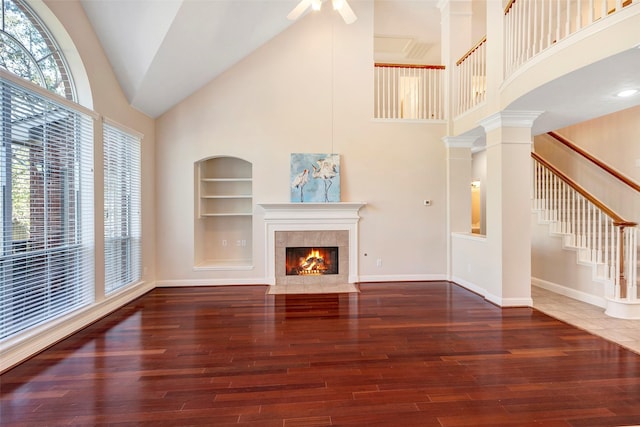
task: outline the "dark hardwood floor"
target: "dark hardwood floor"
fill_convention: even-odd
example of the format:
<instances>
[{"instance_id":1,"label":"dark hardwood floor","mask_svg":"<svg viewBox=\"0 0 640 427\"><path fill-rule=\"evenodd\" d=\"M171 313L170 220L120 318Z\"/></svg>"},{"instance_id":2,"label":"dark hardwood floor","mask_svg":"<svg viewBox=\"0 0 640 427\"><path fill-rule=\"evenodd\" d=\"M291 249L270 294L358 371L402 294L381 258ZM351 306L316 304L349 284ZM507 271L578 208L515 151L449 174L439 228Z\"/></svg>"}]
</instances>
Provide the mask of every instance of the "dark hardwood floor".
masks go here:
<instances>
[{"instance_id":1,"label":"dark hardwood floor","mask_svg":"<svg viewBox=\"0 0 640 427\"><path fill-rule=\"evenodd\" d=\"M640 355L528 308L501 309L456 285L444 282L365 284L360 294L294 295L266 295L264 286L182 288L159 288L0 376L1 426L82 425L218 426L237 425L272 426L615 426L640 424Z\"/></svg>"}]
</instances>

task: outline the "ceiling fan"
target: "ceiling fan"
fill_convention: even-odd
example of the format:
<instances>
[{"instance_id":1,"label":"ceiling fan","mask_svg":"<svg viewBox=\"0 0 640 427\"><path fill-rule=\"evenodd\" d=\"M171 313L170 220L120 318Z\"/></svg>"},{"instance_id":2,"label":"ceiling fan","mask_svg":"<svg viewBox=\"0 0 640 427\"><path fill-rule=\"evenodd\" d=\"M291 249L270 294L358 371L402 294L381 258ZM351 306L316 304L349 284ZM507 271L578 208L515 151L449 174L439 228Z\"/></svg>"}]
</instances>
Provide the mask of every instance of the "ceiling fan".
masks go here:
<instances>
[{"instance_id":1,"label":"ceiling fan","mask_svg":"<svg viewBox=\"0 0 640 427\"><path fill-rule=\"evenodd\" d=\"M288 19L293 20L298 19L311 5L311 9L319 11L324 0L301 0L298 4L287 16ZM356 21L357 17L347 2L347 0L331 0L334 10L339 12L346 24L350 24Z\"/></svg>"}]
</instances>

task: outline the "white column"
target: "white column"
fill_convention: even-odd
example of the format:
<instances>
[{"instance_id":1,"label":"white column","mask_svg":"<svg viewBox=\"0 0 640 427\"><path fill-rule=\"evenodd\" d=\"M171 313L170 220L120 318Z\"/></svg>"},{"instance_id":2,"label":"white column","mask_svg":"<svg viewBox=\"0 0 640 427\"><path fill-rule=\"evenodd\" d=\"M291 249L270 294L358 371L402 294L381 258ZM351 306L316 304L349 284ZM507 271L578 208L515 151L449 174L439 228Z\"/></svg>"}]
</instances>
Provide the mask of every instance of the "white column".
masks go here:
<instances>
[{"instance_id":1,"label":"white column","mask_svg":"<svg viewBox=\"0 0 640 427\"><path fill-rule=\"evenodd\" d=\"M505 111L491 116L481 122L486 132L487 154L487 239L490 255L491 268L497 273L493 282L488 284L485 297L489 300L501 306L531 306L531 206L530 202L531 176L531 156L532 138L531 127L541 112L513 112Z\"/></svg>"},{"instance_id":2,"label":"white column","mask_svg":"<svg viewBox=\"0 0 640 427\"><path fill-rule=\"evenodd\" d=\"M469 0L440 0L438 4L441 16L441 62L446 66L445 81L445 109L448 118L453 117L453 106L456 101L455 96L457 83L455 80L456 61L470 49L476 43L472 39L472 2ZM449 119L448 126L448 134L453 133L451 128L454 123Z\"/></svg>"}]
</instances>

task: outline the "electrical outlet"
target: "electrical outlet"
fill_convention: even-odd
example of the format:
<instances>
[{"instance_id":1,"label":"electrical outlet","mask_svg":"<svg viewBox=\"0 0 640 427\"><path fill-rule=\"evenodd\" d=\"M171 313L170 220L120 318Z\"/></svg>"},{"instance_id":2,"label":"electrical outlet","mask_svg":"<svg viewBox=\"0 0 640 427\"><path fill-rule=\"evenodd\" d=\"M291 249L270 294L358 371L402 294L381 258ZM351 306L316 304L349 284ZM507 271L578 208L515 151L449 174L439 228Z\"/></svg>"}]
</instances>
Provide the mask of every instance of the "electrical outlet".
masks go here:
<instances>
[{"instance_id":1,"label":"electrical outlet","mask_svg":"<svg viewBox=\"0 0 640 427\"><path fill-rule=\"evenodd\" d=\"M376 261L376 265L377 267L381 267L382 266L382 262L381 258L378 258Z\"/></svg>"},{"instance_id":2,"label":"electrical outlet","mask_svg":"<svg viewBox=\"0 0 640 427\"><path fill-rule=\"evenodd\" d=\"M225 247L227 246L227 240L225 239L224 238L221 242L222 246Z\"/></svg>"}]
</instances>

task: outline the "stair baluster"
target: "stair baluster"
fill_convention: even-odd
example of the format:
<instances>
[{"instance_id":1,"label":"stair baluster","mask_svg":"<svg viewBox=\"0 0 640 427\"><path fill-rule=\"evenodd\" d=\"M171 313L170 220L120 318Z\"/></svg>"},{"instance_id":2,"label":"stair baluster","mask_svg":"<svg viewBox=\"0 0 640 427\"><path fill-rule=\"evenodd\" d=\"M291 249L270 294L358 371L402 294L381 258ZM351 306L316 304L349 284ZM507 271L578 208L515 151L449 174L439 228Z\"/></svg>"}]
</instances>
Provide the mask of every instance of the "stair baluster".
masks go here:
<instances>
[{"instance_id":1,"label":"stair baluster","mask_svg":"<svg viewBox=\"0 0 640 427\"><path fill-rule=\"evenodd\" d=\"M551 230L564 236L565 245L577 248L579 261L591 263L596 269L597 277L607 284L607 297L627 302L638 302L637 272L638 258L637 223L626 221L576 183L535 153L532 153L534 163L533 172L533 208L538 211L541 219L550 224Z\"/></svg>"}]
</instances>

